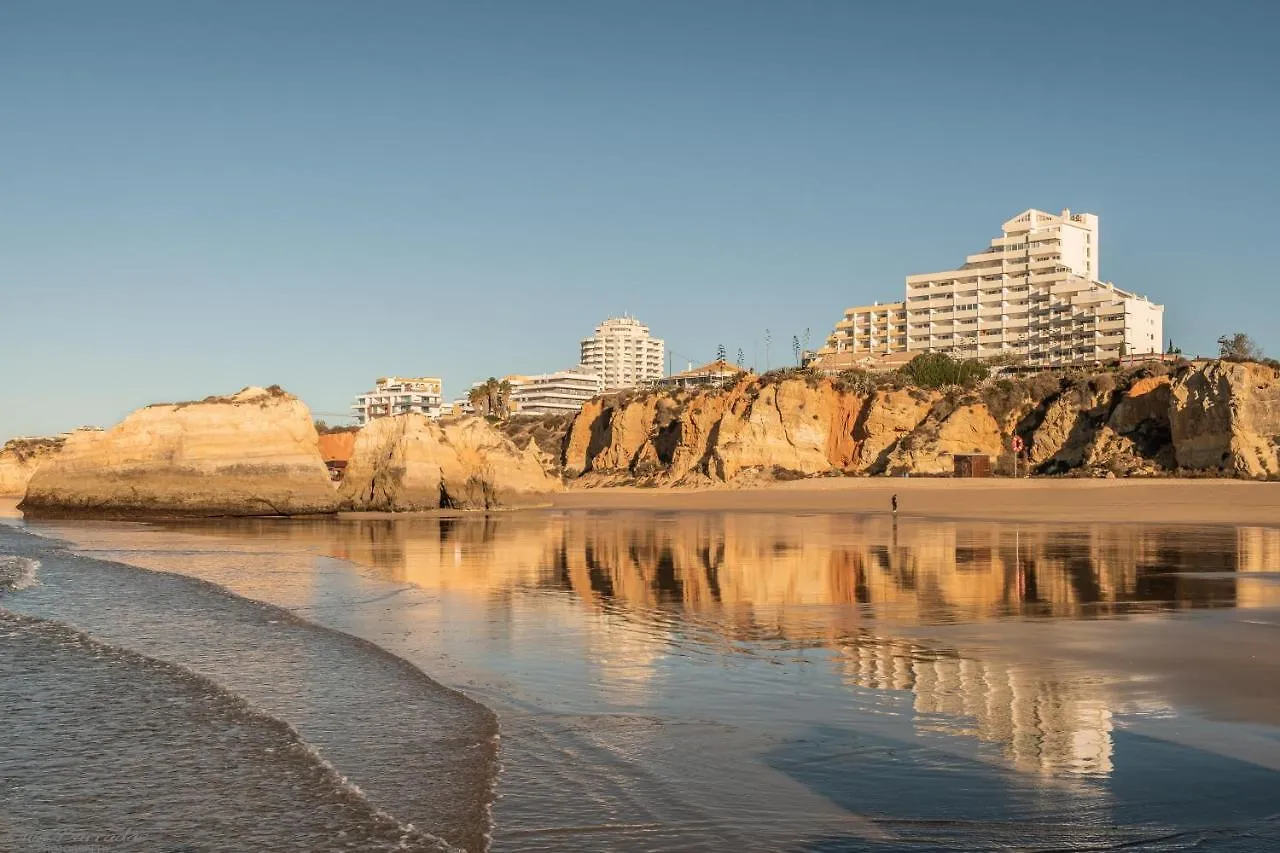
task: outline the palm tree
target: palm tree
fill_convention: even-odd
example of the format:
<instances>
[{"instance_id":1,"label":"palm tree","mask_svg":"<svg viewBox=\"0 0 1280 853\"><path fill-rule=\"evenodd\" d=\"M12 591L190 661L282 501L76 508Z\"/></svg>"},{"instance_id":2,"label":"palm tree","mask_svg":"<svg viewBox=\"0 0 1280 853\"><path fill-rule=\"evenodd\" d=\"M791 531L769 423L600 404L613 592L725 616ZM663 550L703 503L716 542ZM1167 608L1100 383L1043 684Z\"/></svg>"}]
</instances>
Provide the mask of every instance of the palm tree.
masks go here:
<instances>
[{"instance_id":1,"label":"palm tree","mask_svg":"<svg viewBox=\"0 0 1280 853\"><path fill-rule=\"evenodd\" d=\"M494 377L489 378L468 391L468 399L477 415L505 419L510 412L512 387L511 383L506 380L499 380Z\"/></svg>"},{"instance_id":2,"label":"palm tree","mask_svg":"<svg viewBox=\"0 0 1280 853\"><path fill-rule=\"evenodd\" d=\"M497 397L499 405L496 411L499 417L504 419L510 414L511 408L511 403L512 385L508 380L504 379L497 383Z\"/></svg>"}]
</instances>

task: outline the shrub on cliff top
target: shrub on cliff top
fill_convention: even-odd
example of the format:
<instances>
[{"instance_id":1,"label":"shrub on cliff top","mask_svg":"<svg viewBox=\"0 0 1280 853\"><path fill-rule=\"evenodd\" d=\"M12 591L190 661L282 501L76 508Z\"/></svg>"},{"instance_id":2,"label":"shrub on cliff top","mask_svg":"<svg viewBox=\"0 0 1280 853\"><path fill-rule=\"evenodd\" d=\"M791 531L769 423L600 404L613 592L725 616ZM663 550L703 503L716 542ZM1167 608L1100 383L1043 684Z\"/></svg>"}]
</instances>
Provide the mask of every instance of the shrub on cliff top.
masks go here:
<instances>
[{"instance_id":1,"label":"shrub on cliff top","mask_svg":"<svg viewBox=\"0 0 1280 853\"><path fill-rule=\"evenodd\" d=\"M22 463L39 455L59 449L66 440L60 437L36 437L34 438L16 438L8 440L0 447L0 451L11 453Z\"/></svg>"},{"instance_id":2,"label":"shrub on cliff top","mask_svg":"<svg viewBox=\"0 0 1280 853\"><path fill-rule=\"evenodd\" d=\"M1024 385L1005 378L1001 378L985 386L982 392L983 400L991 414L998 422L1002 423L1010 416L1028 406L1030 402L1030 395Z\"/></svg>"},{"instance_id":3,"label":"shrub on cliff top","mask_svg":"<svg viewBox=\"0 0 1280 853\"><path fill-rule=\"evenodd\" d=\"M836 390L864 394L868 394L875 390L876 386L874 380L868 372L858 369L842 370L833 380L833 386Z\"/></svg>"},{"instance_id":4,"label":"shrub on cliff top","mask_svg":"<svg viewBox=\"0 0 1280 853\"><path fill-rule=\"evenodd\" d=\"M823 377L822 373L807 367L785 367L773 370L761 375L759 385L765 385L776 384L791 379L803 379L809 387L817 387Z\"/></svg>"},{"instance_id":5,"label":"shrub on cliff top","mask_svg":"<svg viewBox=\"0 0 1280 853\"><path fill-rule=\"evenodd\" d=\"M314 425L318 434L337 434L351 432L358 432L361 428L356 425L329 425L325 420L315 420Z\"/></svg>"},{"instance_id":6,"label":"shrub on cliff top","mask_svg":"<svg viewBox=\"0 0 1280 853\"><path fill-rule=\"evenodd\" d=\"M1034 401L1042 401L1051 396L1058 394L1061 389L1061 380L1058 375L1050 372L1043 372L1030 377L1027 381L1025 387Z\"/></svg>"},{"instance_id":7,"label":"shrub on cliff top","mask_svg":"<svg viewBox=\"0 0 1280 853\"><path fill-rule=\"evenodd\" d=\"M1088 384L1095 394L1107 394L1112 392L1117 388L1117 383L1113 375L1108 373L1104 373L1095 376L1090 379Z\"/></svg>"},{"instance_id":8,"label":"shrub on cliff top","mask_svg":"<svg viewBox=\"0 0 1280 853\"><path fill-rule=\"evenodd\" d=\"M971 359L959 361L944 353L923 353L914 358L901 369L901 373L914 384L920 387L932 389L955 385L972 385L989 377L989 368L983 362Z\"/></svg>"}]
</instances>

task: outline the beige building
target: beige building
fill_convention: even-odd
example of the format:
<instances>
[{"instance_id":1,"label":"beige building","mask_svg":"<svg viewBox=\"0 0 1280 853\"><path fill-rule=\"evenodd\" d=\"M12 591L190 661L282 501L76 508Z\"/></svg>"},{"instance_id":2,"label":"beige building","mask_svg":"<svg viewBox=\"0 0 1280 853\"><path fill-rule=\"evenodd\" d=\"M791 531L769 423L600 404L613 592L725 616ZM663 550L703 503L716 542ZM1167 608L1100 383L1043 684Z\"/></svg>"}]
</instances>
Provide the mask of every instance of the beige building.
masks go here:
<instances>
[{"instance_id":1,"label":"beige building","mask_svg":"<svg viewBox=\"0 0 1280 853\"><path fill-rule=\"evenodd\" d=\"M690 388L719 386L736 379L746 372L744 368L730 364L723 359L719 359L696 368L690 364L687 370L672 375L660 380L658 384L664 387L677 388Z\"/></svg>"},{"instance_id":2,"label":"beige building","mask_svg":"<svg viewBox=\"0 0 1280 853\"><path fill-rule=\"evenodd\" d=\"M375 418L411 413L418 413L437 419L441 414L441 379L434 377L403 378L399 377L383 377L376 380L374 389L358 396L352 407L357 424L363 425Z\"/></svg>"},{"instance_id":3,"label":"beige building","mask_svg":"<svg viewBox=\"0 0 1280 853\"><path fill-rule=\"evenodd\" d=\"M658 380L663 376L664 341L651 336L648 328L633 317L609 318L597 327L593 336L582 340L580 346L580 364L603 380L604 391L641 386Z\"/></svg>"},{"instance_id":4,"label":"beige building","mask_svg":"<svg viewBox=\"0 0 1280 853\"><path fill-rule=\"evenodd\" d=\"M511 400L517 413L546 415L559 414L573 414L579 411L585 403L603 391L603 379L584 368L568 370L531 376L509 376L505 378L512 385Z\"/></svg>"},{"instance_id":5,"label":"beige building","mask_svg":"<svg viewBox=\"0 0 1280 853\"><path fill-rule=\"evenodd\" d=\"M1099 217L1065 210L1059 215L1030 209L1002 224L1002 233L982 252L969 256L958 269L907 276L904 301L849 308L819 353L820 361L846 361L864 354L944 352L958 358L1022 357L1030 363L1049 364L1117 358L1161 351L1163 306L1099 279Z\"/></svg>"}]
</instances>

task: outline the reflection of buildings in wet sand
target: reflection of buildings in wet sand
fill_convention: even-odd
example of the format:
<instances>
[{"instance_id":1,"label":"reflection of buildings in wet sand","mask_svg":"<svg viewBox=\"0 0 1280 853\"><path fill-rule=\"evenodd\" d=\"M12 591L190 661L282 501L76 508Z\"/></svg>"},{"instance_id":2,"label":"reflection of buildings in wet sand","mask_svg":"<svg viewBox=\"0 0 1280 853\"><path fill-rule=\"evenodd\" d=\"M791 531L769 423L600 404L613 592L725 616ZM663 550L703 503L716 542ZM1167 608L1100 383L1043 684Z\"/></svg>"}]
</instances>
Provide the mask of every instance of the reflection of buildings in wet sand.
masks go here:
<instances>
[{"instance_id":1,"label":"reflection of buildings in wet sand","mask_svg":"<svg viewBox=\"0 0 1280 853\"><path fill-rule=\"evenodd\" d=\"M1050 679L1009 663L975 660L924 648L906 641L859 638L840 645L842 667L849 680L860 687L913 692L917 728L974 736L983 741L1002 744L1006 756L1017 770L1049 774L1106 774L1112 770L1112 715L1100 682L1083 679L1069 681Z\"/></svg>"},{"instance_id":2,"label":"reflection of buildings in wet sand","mask_svg":"<svg viewBox=\"0 0 1280 853\"><path fill-rule=\"evenodd\" d=\"M1210 579L1180 576L1177 572L1235 569L1231 544L1205 541L1204 535L1137 527L1061 527L904 523L831 517L696 514L637 516L617 513L552 513L496 519L454 521L413 533L393 523L344 556L387 566L391 577L425 587L502 597L516 589L565 591L595 605L592 617L578 629L606 693L618 701L641 700L675 632L707 629L729 640L766 637L840 647L851 681L866 687L912 691L920 724L1001 744L1014 767L1028 772L1094 774L1111 771L1112 719L1100 682L1055 680L1016 666L924 651L905 643L847 643L872 621L900 619L917 622L983 619L1012 614L1053 615L1103 614L1153 598L1174 606L1232 603L1234 589ZM1228 562L1205 565L1205 552L1225 553ZM1241 538L1241 554L1261 548Z\"/></svg>"},{"instance_id":3,"label":"reflection of buildings in wet sand","mask_svg":"<svg viewBox=\"0 0 1280 853\"><path fill-rule=\"evenodd\" d=\"M386 580L408 583L426 590L482 597L489 608L504 608L512 594L568 588L589 599L593 583L591 573L598 570L588 548L565 549L564 543L575 538L566 516L548 515L513 517L420 518L397 520L361 520L332 529L334 535L328 549L331 555L376 568ZM541 636L550 620L557 625L556 633L566 642L577 641L586 649L586 658L598 670L600 688L614 701L629 702L641 699L668 644L664 635L653 633L645 623L623 618L616 612L594 610L585 621L564 597L543 597L532 606L507 607L504 619L511 643L519 644L526 627L533 636ZM646 602L643 583L626 574L619 578L619 593L629 601Z\"/></svg>"},{"instance_id":4,"label":"reflection of buildings in wet sand","mask_svg":"<svg viewBox=\"0 0 1280 853\"><path fill-rule=\"evenodd\" d=\"M1237 571L1243 574L1253 574L1255 577L1244 577L1237 584L1237 604L1242 607L1280 607L1280 529L1247 527L1236 529ZM1262 573L1267 573L1268 577L1258 577Z\"/></svg>"},{"instance_id":5,"label":"reflection of buildings in wet sand","mask_svg":"<svg viewBox=\"0 0 1280 853\"><path fill-rule=\"evenodd\" d=\"M484 607L501 609L513 651L554 623L566 641L584 649L604 695L623 702L642 700L670 647L691 631L726 642L760 639L840 648L854 684L913 692L921 722L1004 744L1014 766L1039 771L1108 772L1111 760L1111 723L1100 685L1079 678L1065 683L1008 665L859 640L871 625L982 620L1007 615L1056 616L1098 615L1145 608L1267 603L1276 586L1262 582L1233 582L1231 573L1275 568L1280 552L1280 532L1260 530L934 523L905 519L700 513L538 512L484 517L333 521L281 526L282 536L312 538L326 553L370 567L389 580L481 599ZM510 606L515 595L526 597L521 607Z\"/></svg>"}]
</instances>

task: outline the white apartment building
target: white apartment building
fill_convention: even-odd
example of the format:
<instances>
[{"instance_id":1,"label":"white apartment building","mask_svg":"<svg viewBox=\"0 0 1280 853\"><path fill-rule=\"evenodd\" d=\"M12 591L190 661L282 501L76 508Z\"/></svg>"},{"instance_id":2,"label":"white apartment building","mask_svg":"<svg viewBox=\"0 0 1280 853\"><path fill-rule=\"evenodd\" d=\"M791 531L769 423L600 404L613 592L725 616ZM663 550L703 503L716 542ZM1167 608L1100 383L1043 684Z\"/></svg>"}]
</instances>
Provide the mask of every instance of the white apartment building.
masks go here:
<instances>
[{"instance_id":1,"label":"white apartment building","mask_svg":"<svg viewBox=\"0 0 1280 853\"><path fill-rule=\"evenodd\" d=\"M358 396L352 406L357 424L364 425L375 418L411 413L418 413L437 419L441 413L441 379L433 377L403 378L399 377L384 377L376 380L374 389Z\"/></svg>"},{"instance_id":2,"label":"white apartment building","mask_svg":"<svg viewBox=\"0 0 1280 853\"><path fill-rule=\"evenodd\" d=\"M598 375L582 368L532 376L516 376L506 377L512 386L511 398L518 413L544 415L577 413L587 401L599 395L604 389L603 379Z\"/></svg>"},{"instance_id":3,"label":"white apartment building","mask_svg":"<svg viewBox=\"0 0 1280 853\"><path fill-rule=\"evenodd\" d=\"M594 336L581 340L580 351L580 364L602 379L605 391L640 386L662 378L665 348L664 341L650 336L649 328L634 318L625 316L608 319L596 328Z\"/></svg>"},{"instance_id":4,"label":"white apartment building","mask_svg":"<svg viewBox=\"0 0 1280 853\"><path fill-rule=\"evenodd\" d=\"M905 301L848 308L824 347L821 356L914 352L944 352L958 358L1022 357L1031 364L1054 364L1161 352L1163 306L1099 279L1099 220L1094 214L1073 214L1068 209L1057 215L1030 209L1004 223L1001 235L955 270L906 276Z\"/></svg>"}]
</instances>

